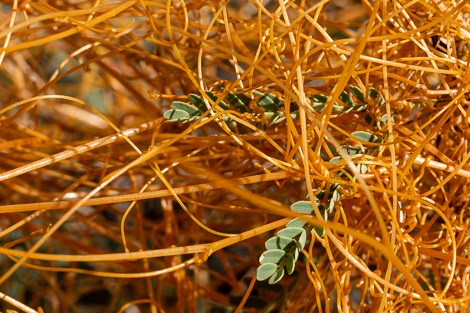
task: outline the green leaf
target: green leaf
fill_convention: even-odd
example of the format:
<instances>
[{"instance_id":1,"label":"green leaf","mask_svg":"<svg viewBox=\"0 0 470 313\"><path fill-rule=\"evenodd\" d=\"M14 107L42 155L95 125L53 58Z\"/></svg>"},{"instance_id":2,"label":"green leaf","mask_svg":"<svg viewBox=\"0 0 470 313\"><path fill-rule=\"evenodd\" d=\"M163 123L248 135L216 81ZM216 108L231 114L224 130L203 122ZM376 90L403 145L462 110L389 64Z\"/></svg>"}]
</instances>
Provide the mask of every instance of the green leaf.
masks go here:
<instances>
[{"instance_id":1,"label":"green leaf","mask_svg":"<svg viewBox=\"0 0 470 313\"><path fill-rule=\"evenodd\" d=\"M332 112L343 112L345 108L345 107L342 106L335 102L333 105L332 110Z\"/></svg>"},{"instance_id":2,"label":"green leaf","mask_svg":"<svg viewBox=\"0 0 470 313\"><path fill-rule=\"evenodd\" d=\"M265 110L271 112L277 112L279 108L279 105L280 101L274 94L266 93L262 93L254 90L253 94L259 98L257 102L257 105L261 107Z\"/></svg>"},{"instance_id":3,"label":"green leaf","mask_svg":"<svg viewBox=\"0 0 470 313\"><path fill-rule=\"evenodd\" d=\"M370 133L363 131L356 131L351 134L353 137L362 141L368 142L379 143L380 141L380 139L376 136Z\"/></svg>"},{"instance_id":4,"label":"green leaf","mask_svg":"<svg viewBox=\"0 0 470 313\"><path fill-rule=\"evenodd\" d=\"M329 201L328 201L325 208L326 212L332 212L334 208L335 204L335 202L331 200Z\"/></svg>"},{"instance_id":5,"label":"green leaf","mask_svg":"<svg viewBox=\"0 0 470 313\"><path fill-rule=\"evenodd\" d=\"M375 100L380 94L375 88L371 87L368 90L368 94L371 98Z\"/></svg>"},{"instance_id":6,"label":"green leaf","mask_svg":"<svg viewBox=\"0 0 470 313\"><path fill-rule=\"evenodd\" d=\"M231 92L229 92L226 97L227 100L237 109L242 113L244 113L248 111L248 108L246 104L236 95Z\"/></svg>"},{"instance_id":7,"label":"green leaf","mask_svg":"<svg viewBox=\"0 0 470 313\"><path fill-rule=\"evenodd\" d=\"M310 97L310 98L314 103L325 104L327 102L328 98L328 97L322 94L315 94Z\"/></svg>"},{"instance_id":8,"label":"green leaf","mask_svg":"<svg viewBox=\"0 0 470 313\"><path fill-rule=\"evenodd\" d=\"M322 202L324 198L326 190L320 190L317 194L317 189L313 189L314 193L316 193L316 195L314 195L314 200L315 198L316 202ZM309 197L308 192L307 192L306 196L307 198Z\"/></svg>"},{"instance_id":9,"label":"green leaf","mask_svg":"<svg viewBox=\"0 0 470 313\"><path fill-rule=\"evenodd\" d=\"M285 120L285 116L283 112L279 111L278 111L274 113L272 112L266 112L265 115L268 118L270 118L270 122L269 122L268 126L271 126L279 123Z\"/></svg>"},{"instance_id":10,"label":"green leaf","mask_svg":"<svg viewBox=\"0 0 470 313\"><path fill-rule=\"evenodd\" d=\"M289 238L296 239L301 246L300 247L302 250L304 246L306 241L306 232L303 228L297 227L290 227L280 230L277 234L277 236Z\"/></svg>"},{"instance_id":11,"label":"green leaf","mask_svg":"<svg viewBox=\"0 0 470 313\"><path fill-rule=\"evenodd\" d=\"M311 203L309 202L311 201L298 201L294 203L290 206L290 207L292 211L303 214L310 214L313 212L313 208Z\"/></svg>"},{"instance_id":12,"label":"green leaf","mask_svg":"<svg viewBox=\"0 0 470 313\"><path fill-rule=\"evenodd\" d=\"M324 228L318 227L316 227L314 228L316 233L317 233L319 237L323 238L325 233L325 232Z\"/></svg>"},{"instance_id":13,"label":"green leaf","mask_svg":"<svg viewBox=\"0 0 470 313\"><path fill-rule=\"evenodd\" d=\"M367 172L368 168L367 164L358 164L357 167L358 171L362 174L365 174Z\"/></svg>"},{"instance_id":14,"label":"green leaf","mask_svg":"<svg viewBox=\"0 0 470 313\"><path fill-rule=\"evenodd\" d=\"M298 243L297 242L298 248L297 245L294 249L290 250L288 254L286 255L292 255L294 259L295 262L298 259L300 251L304 248L299 246L301 245Z\"/></svg>"},{"instance_id":15,"label":"green leaf","mask_svg":"<svg viewBox=\"0 0 470 313\"><path fill-rule=\"evenodd\" d=\"M381 94L374 88L372 87L370 87L368 91L369 96L376 101L378 97L379 99L378 104L381 105L385 104L385 101Z\"/></svg>"},{"instance_id":16,"label":"green leaf","mask_svg":"<svg viewBox=\"0 0 470 313\"><path fill-rule=\"evenodd\" d=\"M283 278L284 274L284 268L278 268L276 272L271 276L268 282L270 284L276 284L278 282Z\"/></svg>"},{"instance_id":17,"label":"green leaf","mask_svg":"<svg viewBox=\"0 0 470 313\"><path fill-rule=\"evenodd\" d=\"M263 281L267 279L273 275L278 270L278 266L276 264L270 263L266 263L261 265L257 268L256 275L256 277L258 281Z\"/></svg>"},{"instance_id":18,"label":"green leaf","mask_svg":"<svg viewBox=\"0 0 470 313\"><path fill-rule=\"evenodd\" d=\"M163 114L163 117L167 119L172 122L179 121L186 121L188 120L190 116L188 112L182 110L176 109L170 109Z\"/></svg>"},{"instance_id":19,"label":"green leaf","mask_svg":"<svg viewBox=\"0 0 470 313\"><path fill-rule=\"evenodd\" d=\"M341 195L338 189L339 185L337 184L332 184L330 188L328 196L328 202L327 202L325 207L321 206L321 203L319 206L320 209L323 210L324 216L326 216L327 217L329 212L331 212L334 208L336 202L340 200L341 196ZM319 197L319 201L323 201L323 196L321 195L323 192L316 196Z\"/></svg>"},{"instance_id":20,"label":"green leaf","mask_svg":"<svg viewBox=\"0 0 470 313\"><path fill-rule=\"evenodd\" d=\"M354 105L354 101L352 97L344 90L343 90L340 95L339 98L346 106L347 107L353 107Z\"/></svg>"},{"instance_id":21,"label":"green leaf","mask_svg":"<svg viewBox=\"0 0 470 313\"><path fill-rule=\"evenodd\" d=\"M327 221L328 221L329 213L327 209L320 204L319 206L319 210L322 212L324 220ZM321 237L323 237L325 233L325 232L324 228L320 227L314 227L315 232Z\"/></svg>"},{"instance_id":22,"label":"green leaf","mask_svg":"<svg viewBox=\"0 0 470 313\"><path fill-rule=\"evenodd\" d=\"M322 112L325 106L325 103L314 103L313 106L312 106L314 110L318 112Z\"/></svg>"},{"instance_id":23,"label":"green leaf","mask_svg":"<svg viewBox=\"0 0 470 313\"><path fill-rule=\"evenodd\" d=\"M364 104L364 105L359 106L355 108L356 113L357 112L360 112L365 110L367 109L369 105L368 104Z\"/></svg>"},{"instance_id":24,"label":"green leaf","mask_svg":"<svg viewBox=\"0 0 470 313\"><path fill-rule=\"evenodd\" d=\"M323 238L323 237L325 233L325 229L322 227L314 227L315 231L319 236ZM327 208L320 208L322 209L323 217L325 221L328 221L328 210L325 209Z\"/></svg>"},{"instance_id":25,"label":"green leaf","mask_svg":"<svg viewBox=\"0 0 470 313\"><path fill-rule=\"evenodd\" d=\"M201 112L205 112L207 111L207 107L205 101L199 95L193 94L189 94L188 97L189 101L195 105Z\"/></svg>"},{"instance_id":26,"label":"green leaf","mask_svg":"<svg viewBox=\"0 0 470 313\"><path fill-rule=\"evenodd\" d=\"M277 233L277 236L285 237L294 239L298 237L303 233L305 233L305 231L303 228L297 227L288 227L290 228L285 228L281 230Z\"/></svg>"},{"instance_id":27,"label":"green leaf","mask_svg":"<svg viewBox=\"0 0 470 313\"><path fill-rule=\"evenodd\" d=\"M191 116L201 116L201 112L196 108L191 105L184 102L178 101L173 101L171 105L172 108L176 110L182 110L188 113L190 117Z\"/></svg>"},{"instance_id":28,"label":"green leaf","mask_svg":"<svg viewBox=\"0 0 470 313\"><path fill-rule=\"evenodd\" d=\"M388 115L386 114L384 114L381 118L379 122L378 123L379 128L385 126L383 125L387 124L388 120ZM391 120L393 123L395 120L395 115L392 115Z\"/></svg>"},{"instance_id":29,"label":"green leaf","mask_svg":"<svg viewBox=\"0 0 470 313\"><path fill-rule=\"evenodd\" d=\"M278 236L269 239L265 242L265 246L267 250L277 249L281 249L285 250L286 248L292 244L296 244L294 240L290 238Z\"/></svg>"},{"instance_id":30,"label":"green leaf","mask_svg":"<svg viewBox=\"0 0 470 313\"><path fill-rule=\"evenodd\" d=\"M365 99L364 94L361 89L356 86L350 85L349 88L350 91L354 96L357 99L362 103L365 103Z\"/></svg>"},{"instance_id":31,"label":"green leaf","mask_svg":"<svg viewBox=\"0 0 470 313\"><path fill-rule=\"evenodd\" d=\"M300 218L295 218L287 223L286 227L288 228L293 227L303 227L308 224L306 221Z\"/></svg>"},{"instance_id":32,"label":"green leaf","mask_svg":"<svg viewBox=\"0 0 470 313\"><path fill-rule=\"evenodd\" d=\"M339 162L343 160L344 159L340 156L335 156L337 157L333 157L332 160L331 158L329 162L333 164L339 163Z\"/></svg>"},{"instance_id":33,"label":"green leaf","mask_svg":"<svg viewBox=\"0 0 470 313\"><path fill-rule=\"evenodd\" d=\"M292 120L294 120L298 118L300 114L298 110L297 111L291 112L289 113L291 114L289 114Z\"/></svg>"},{"instance_id":34,"label":"green leaf","mask_svg":"<svg viewBox=\"0 0 470 313\"><path fill-rule=\"evenodd\" d=\"M290 254L289 253L286 257L286 261L285 266L288 274L290 275L294 272L295 268L295 262L294 257Z\"/></svg>"},{"instance_id":35,"label":"green leaf","mask_svg":"<svg viewBox=\"0 0 470 313\"><path fill-rule=\"evenodd\" d=\"M305 246L307 239L307 234L305 230L304 229L304 233L303 231L300 236L297 240L298 240L299 248L298 250L302 250Z\"/></svg>"},{"instance_id":36,"label":"green leaf","mask_svg":"<svg viewBox=\"0 0 470 313\"><path fill-rule=\"evenodd\" d=\"M340 200L341 196L341 195L338 189L335 189L332 194L331 199L332 201L336 202Z\"/></svg>"},{"instance_id":37,"label":"green leaf","mask_svg":"<svg viewBox=\"0 0 470 313\"><path fill-rule=\"evenodd\" d=\"M338 189L341 185L338 183L333 183L332 185L331 183L330 190L331 191L333 191Z\"/></svg>"},{"instance_id":38,"label":"green leaf","mask_svg":"<svg viewBox=\"0 0 470 313\"><path fill-rule=\"evenodd\" d=\"M252 100L251 98L242 93L237 93L239 94L234 94L239 100L243 102L245 106L248 106L249 104Z\"/></svg>"},{"instance_id":39,"label":"green leaf","mask_svg":"<svg viewBox=\"0 0 470 313\"><path fill-rule=\"evenodd\" d=\"M388 115L386 114L385 114L381 117L380 122L382 125L383 125L387 123L388 119Z\"/></svg>"},{"instance_id":40,"label":"green leaf","mask_svg":"<svg viewBox=\"0 0 470 313\"><path fill-rule=\"evenodd\" d=\"M218 98L215 94L210 91L205 91L205 92L209 97L212 101L217 102ZM229 110L229 107L222 99L218 104L221 108L225 110Z\"/></svg>"},{"instance_id":41,"label":"green leaf","mask_svg":"<svg viewBox=\"0 0 470 313\"><path fill-rule=\"evenodd\" d=\"M354 110L354 107L348 107L342 111L341 115L344 115Z\"/></svg>"},{"instance_id":42,"label":"green leaf","mask_svg":"<svg viewBox=\"0 0 470 313\"><path fill-rule=\"evenodd\" d=\"M285 255L287 253L283 250L279 249L273 249L265 251L261 256L260 255L259 261L261 264L268 263L273 263L278 264L282 259Z\"/></svg>"}]
</instances>

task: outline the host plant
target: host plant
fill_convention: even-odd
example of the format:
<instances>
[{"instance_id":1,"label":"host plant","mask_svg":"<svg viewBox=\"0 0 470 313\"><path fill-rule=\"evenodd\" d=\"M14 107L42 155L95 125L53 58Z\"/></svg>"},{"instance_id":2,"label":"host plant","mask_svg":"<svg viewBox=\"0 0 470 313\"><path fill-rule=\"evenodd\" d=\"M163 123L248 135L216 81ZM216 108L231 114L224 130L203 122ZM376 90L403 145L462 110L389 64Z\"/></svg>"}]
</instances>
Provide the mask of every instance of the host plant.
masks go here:
<instances>
[{"instance_id":1,"label":"host plant","mask_svg":"<svg viewBox=\"0 0 470 313\"><path fill-rule=\"evenodd\" d=\"M402 312L463 312L468 309L469 259L469 85L468 55L470 6L466 1L374 1L360 0L286 1L233 0L229 1L163 1L145 0L107 1L7 1L1 2L0 53L0 236L1 240L0 311L47 312Z\"/></svg>"}]
</instances>

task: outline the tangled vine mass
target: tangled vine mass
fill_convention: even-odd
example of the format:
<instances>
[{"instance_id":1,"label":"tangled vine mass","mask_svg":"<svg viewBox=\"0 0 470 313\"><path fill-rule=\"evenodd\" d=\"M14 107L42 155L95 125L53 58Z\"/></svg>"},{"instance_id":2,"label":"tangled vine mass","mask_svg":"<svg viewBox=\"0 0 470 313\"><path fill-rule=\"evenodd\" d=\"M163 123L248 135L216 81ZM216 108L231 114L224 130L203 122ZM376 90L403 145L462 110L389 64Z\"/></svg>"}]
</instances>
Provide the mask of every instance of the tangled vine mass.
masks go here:
<instances>
[{"instance_id":1,"label":"tangled vine mass","mask_svg":"<svg viewBox=\"0 0 470 313\"><path fill-rule=\"evenodd\" d=\"M361 0L289 1L278 0L186 1L129 0L125 1L6 1L0 5L0 210L0 311L31 312L467 312L470 306L470 246L469 85L470 4L465 1L418 0L376 1Z\"/></svg>"}]
</instances>

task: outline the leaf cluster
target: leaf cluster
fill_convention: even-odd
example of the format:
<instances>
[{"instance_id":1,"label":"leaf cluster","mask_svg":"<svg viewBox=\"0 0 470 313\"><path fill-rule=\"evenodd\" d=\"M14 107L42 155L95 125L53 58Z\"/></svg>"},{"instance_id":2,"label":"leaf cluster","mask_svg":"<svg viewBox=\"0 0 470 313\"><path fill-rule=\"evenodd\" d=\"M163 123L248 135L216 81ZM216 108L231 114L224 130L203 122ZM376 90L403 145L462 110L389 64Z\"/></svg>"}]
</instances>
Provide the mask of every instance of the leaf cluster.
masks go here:
<instances>
[{"instance_id":1,"label":"leaf cluster","mask_svg":"<svg viewBox=\"0 0 470 313\"><path fill-rule=\"evenodd\" d=\"M303 249L309 236L313 229L320 237L324 237L324 229L319 227L313 227L306 222L302 217L298 217L288 222L284 229L277 232L276 236L269 239L265 242L266 251L261 256L259 260L260 264L256 273L257 280L261 281L268 280L268 284L274 284L280 281L284 276L286 272L290 275L294 272L296 260L298 260L299 254ZM340 184L336 183L331 185L328 190L321 190L315 194L314 200L317 204L319 210L323 215L323 219L327 222L329 214L334 210L335 206L341 199ZM339 150L351 157L374 153L378 147L367 148L357 147L349 145L342 145ZM310 201L297 201L290 206L292 211L307 216L311 216L314 210ZM366 143L380 143L382 140L375 135L364 131L357 131L352 133L352 137ZM360 173L364 174L368 169L366 164L358 164L357 166ZM340 155L330 159L330 163L334 164L342 161L343 157ZM338 172L338 176L343 176L343 172ZM348 171L350 175L355 176Z\"/></svg>"},{"instance_id":2,"label":"leaf cluster","mask_svg":"<svg viewBox=\"0 0 470 313\"><path fill-rule=\"evenodd\" d=\"M229 92L224 99L218 101L218 96L209 90L204 92L210 100L217 104L221 110L234 110L243 114L251 115L253 120L262 121L265 126L271 126L279 123L286 119L283 110L280 109L283 107L283 99L278 97L274 94L270 93L264 93L257 91L253 91L251 96L247 96L246 94ZM167 110L163 115L169 122L177 122L188 123L203 117L209 110L215 113L207 99L195 94L189 94L188 97L189 102L173 101L171 105L171 109ZM226 121L231 119L225 114L221 117ZM294 118L298 115L294 112L290 115Z\"/></svg>"},{"instance_id":3,"label":"leaf cluster","mask_svg":"<svg viewBox=\"0 0 470 313\"><path fill-rule=\"evenodd\" d=\"M185 124L203 118L208 111L215 113L216 111L211 105L208 99L214 103L217 103L220 110L226 111L231 110L237 111L245 116L251 116L250 121L260 121L263 126L269 127L285 121L284 99L272 93L265 93L255 90L251 94L228 92L224 98L220 100L218 96L212 91L205 91L206 97L192 93L188 95L188 102L178 101L172 101L170 109L164 112L163 116L170 122L181 122ZM374 87L369 87L367 91L367 96L358 86L350 85L349 92L343 90L338 98L342 103L335 102L332 108L332 112L341 116L345 115L352 112L365 112L364 119L368 124L372 124L374 119L369 112L373 106L382 106L386 103L383 97ZM328 100L328 96L321 94L314 94L309 97L313 109L320 113L324 111ZM383 115L379 119L376 126L380 128L387 122L387 115ZM298 110L293 110L290 114L292 119L296 119L298 115ZM230 120L228 115L222 113L222 118L225 122ZM291 108L296 108L295 104L291 103Z\"/></svg>"},{"instance_id":4,"label":"leaf cluster","mask_svg":"<svg viewBox=\"0 0 470 313\"><path fill-rule=\"evenodd\" d=\"M332 108L332 112L337 113L344 115L349 113L353 111L357 112L361 112L366 110L370 107L370 103L368 102L365 94L360 88L356 86L350 85L349 88L350 92L349 93L344 89L339 96L339 100L343 103L341 104L335 102ZM313 104L313 107L316 111L321 112L324 110L329 96L322 94L315 94L310 97ZM378 103L379 106L385 104L385 101L381 94L373 87L369 87L367 94L369 98L373 101Z\"/></svg>"},{"instance_id":5,"label":"leaf cluster","mask_svg":"<svg viewBox=\"0 0 470 313\"><path fill-rule=\"evenodd\" d=\"M256 274L257 280L261 281L268 280L268 284L274 284L278 282L282 279L286 271L290 276L294 271L296 262L307 241L307 234L311 233L312 227L300 217L292 220L282 230L278 231L276 235L265 242L266 251L261 256L259 260L261 264L258 268ZM307 215L311 215L313 211L311 203L307 201L300 201L291 205L291 210L295 212Z\"/></svg>"}]
</instances>

